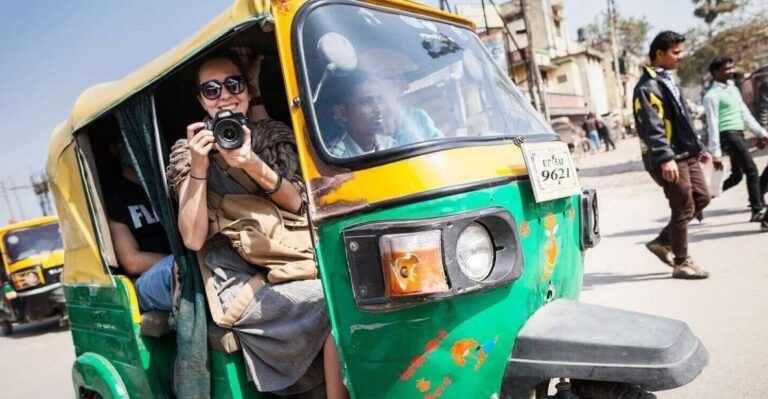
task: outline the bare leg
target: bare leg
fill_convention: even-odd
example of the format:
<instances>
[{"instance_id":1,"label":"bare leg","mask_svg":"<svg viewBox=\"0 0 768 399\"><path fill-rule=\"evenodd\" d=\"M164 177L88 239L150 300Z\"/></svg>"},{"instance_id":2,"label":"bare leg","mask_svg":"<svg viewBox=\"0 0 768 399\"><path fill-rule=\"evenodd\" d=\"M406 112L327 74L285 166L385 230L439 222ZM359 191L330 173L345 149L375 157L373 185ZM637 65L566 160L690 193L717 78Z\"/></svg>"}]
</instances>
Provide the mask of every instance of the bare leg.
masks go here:
<instances>
[{"instance_id":1,"label":"bare leg","mask_svg":"<svg viewBox=\"0 0 768 399\"><path fill-rule=\"evenodd\" d=\"M323 355L326 391L328 399L344 399L348 398L348 393L343 383L340 362L334 339L332 335L329 335L324 346L324 350Z\"/></svg>"}]
</instances>

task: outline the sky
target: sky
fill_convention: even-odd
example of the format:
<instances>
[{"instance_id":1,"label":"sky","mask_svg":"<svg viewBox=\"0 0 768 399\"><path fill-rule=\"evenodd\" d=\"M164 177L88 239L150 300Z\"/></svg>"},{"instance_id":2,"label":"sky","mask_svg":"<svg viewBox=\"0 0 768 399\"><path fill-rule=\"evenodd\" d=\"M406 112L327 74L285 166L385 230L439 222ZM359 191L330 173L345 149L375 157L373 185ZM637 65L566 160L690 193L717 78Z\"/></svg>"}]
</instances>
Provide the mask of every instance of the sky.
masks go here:
<instances>
[{"instance_id":1,"label":"sky","mask_svg":"<svg viewBox=\"0 0 768 399\"><path fill-rule=\"evenodd\" d=\"M76 99L83 90L97 83L119 79L168 50L203 27L231 4L231 0L69 0L61 1L39 0L1 0L0 15L4 16L0 29L0 143L0 181L7 187L22 187L8 192L8 201L0 194L0 225L4 225L12 216L18 221L42 215L36 198L29 187L31 174L38 176L44 171L47 156L49 135L54 126L67 118ZM697 24L693 16L691 0L616 0L618 11L627 16L646 16L653 26L652 33L666 28L682 31ZM605 7L605 0L563 0L571 38L576 39L576 29L593 21ZM450 1L450 5L479 2L479 0ZM437 1L429 0L427 4L436 5Z\"/></svg>"}]
</instances>

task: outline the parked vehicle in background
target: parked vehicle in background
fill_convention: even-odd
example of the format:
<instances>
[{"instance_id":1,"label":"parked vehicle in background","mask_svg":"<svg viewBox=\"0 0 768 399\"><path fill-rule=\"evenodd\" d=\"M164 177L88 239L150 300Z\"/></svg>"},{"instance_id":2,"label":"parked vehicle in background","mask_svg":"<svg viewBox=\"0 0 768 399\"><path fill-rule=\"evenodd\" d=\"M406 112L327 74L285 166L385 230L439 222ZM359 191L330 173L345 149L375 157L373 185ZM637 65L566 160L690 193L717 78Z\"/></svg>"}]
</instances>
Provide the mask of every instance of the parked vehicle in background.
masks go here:
<instances>
[{"instance_id":1,"label":"parked vehicle in background","mask_svg":"<svg viewBox=\"0 0 768 399\"><path fill-rule=\"evenodd\" d=\"M39 321L57 314L61 317L62 324L66 322L66 310L63 290L59 280L63 269L64 257L63 245L58 220L55 215L13 224L0 229L0 247L2 264L0 274L0 296L0 326L4 335L10 335L13 331L13 323L26 323Z\"/></svg>"},{"instance_id":2,"label":"parked vehicle in background","mask_svg":"<svg viewBox=\"0 0 768 399\"><path fill-rule=\"evenodd\" d=\"M552 128L562 141L566 143L572 155L577 158L589 151L589 146L585 139L582 139L582 130L573 124L568 117L559 117L551 120L550 124Z\"/></svg>"}]
</instances>

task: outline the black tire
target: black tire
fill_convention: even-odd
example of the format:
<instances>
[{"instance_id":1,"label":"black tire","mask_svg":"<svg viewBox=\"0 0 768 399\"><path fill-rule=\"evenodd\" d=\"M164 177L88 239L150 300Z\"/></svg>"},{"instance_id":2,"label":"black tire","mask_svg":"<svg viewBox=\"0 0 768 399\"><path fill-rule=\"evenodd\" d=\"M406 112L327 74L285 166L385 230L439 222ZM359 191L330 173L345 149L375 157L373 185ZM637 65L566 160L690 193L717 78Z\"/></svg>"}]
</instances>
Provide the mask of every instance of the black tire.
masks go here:
<instances>
[{"instance_id":1,"label":"black tire","mask_svg":"<svg viewBox=\"0 0 768 399\"><path fill-rule=\"evenodd\" d=\"M8 336L12 335L13 331L13 327L11 322L9 321L3 321L1 322L0 323L0 329L2 332L4 336Z\"/></svg>"},{"instance_id":2,"label":"black tire","mask_svg":"<svg viewBox=\"0 0 768 399\"><path fill-rule=\"evenodd\" d=\"M650 393L635 385L624 383L598 381L578 380L571 380L572 392L581 399L655 399L656 395Z\"/></svg>"}]
</instances>

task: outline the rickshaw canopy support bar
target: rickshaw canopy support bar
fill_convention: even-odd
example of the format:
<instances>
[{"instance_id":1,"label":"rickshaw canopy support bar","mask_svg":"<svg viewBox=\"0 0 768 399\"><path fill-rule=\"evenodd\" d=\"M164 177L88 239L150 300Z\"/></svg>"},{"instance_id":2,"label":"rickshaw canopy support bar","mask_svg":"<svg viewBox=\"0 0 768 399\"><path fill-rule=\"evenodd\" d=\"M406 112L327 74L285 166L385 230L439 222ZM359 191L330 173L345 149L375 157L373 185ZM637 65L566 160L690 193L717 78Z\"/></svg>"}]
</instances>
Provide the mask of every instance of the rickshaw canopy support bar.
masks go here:
<instances>
[{"instance_id":1,"label":"rickshaw canopy support bar","mask_svg":"<svg viewBox=\"0 0 768 399\"><path fill-rule=\"evenodd\" d=\"M509 360L502 387L503 397L524 397L525 393L540 382L550 378L563 377L590 380L623 382L637 385L651 391L670 389L681 386L693 380L708 362L708 353L703 345L684 322L635 312L559 299L539 309L521 329Z\"/></svg>"}]
</instances>

